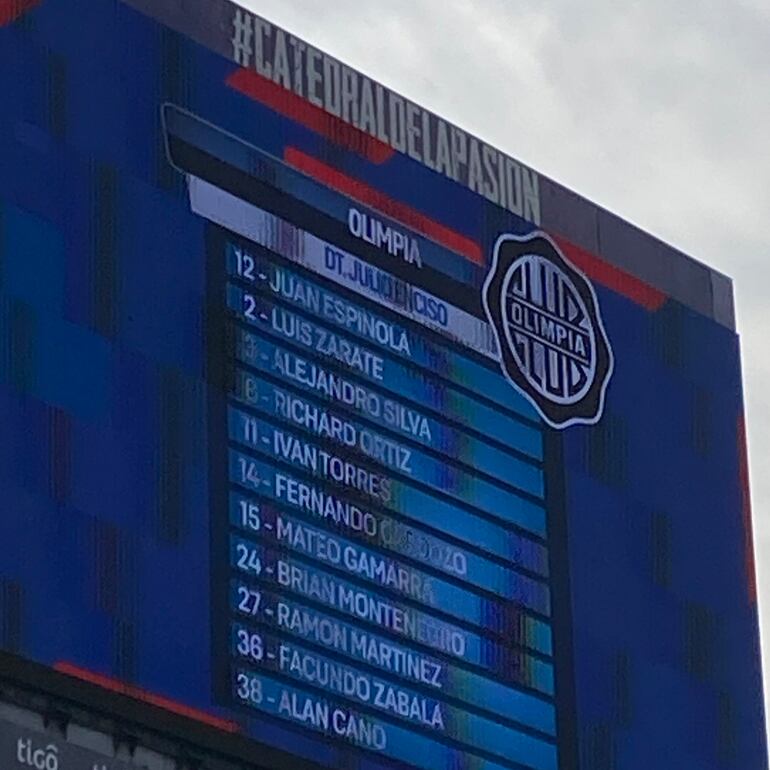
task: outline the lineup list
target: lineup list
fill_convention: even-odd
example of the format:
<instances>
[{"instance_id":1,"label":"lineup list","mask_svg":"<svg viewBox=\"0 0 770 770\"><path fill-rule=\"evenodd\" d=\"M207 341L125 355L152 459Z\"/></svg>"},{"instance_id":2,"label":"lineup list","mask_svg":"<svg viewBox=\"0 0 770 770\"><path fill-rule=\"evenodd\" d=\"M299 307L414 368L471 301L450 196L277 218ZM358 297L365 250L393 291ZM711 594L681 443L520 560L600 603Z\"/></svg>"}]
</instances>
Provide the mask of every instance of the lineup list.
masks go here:
<instances>
[{"instance_id":1,"label":"lineup list","mask_svg":"<svg viewBox=\"0 0 770 770\"><path fill-rule=\"evenodd\" d=\"M296 250L285 237L269 247L228 242L225 249L229 388L226 411L227 499L224 503L229 548L227 585L215 587L227 603L229 649L214 652L229 659L232 701L250 710L395 760L443 770L447 767L500 769L519 766L557 770L556 713L541 432L523 413L516 415L514 392L498 372L425 331L413 319L397 317L361 300L345 281L330 284L296 263ZM363 274L358 258L325 243L326 276Z\"/></svg>"}]
</instances>

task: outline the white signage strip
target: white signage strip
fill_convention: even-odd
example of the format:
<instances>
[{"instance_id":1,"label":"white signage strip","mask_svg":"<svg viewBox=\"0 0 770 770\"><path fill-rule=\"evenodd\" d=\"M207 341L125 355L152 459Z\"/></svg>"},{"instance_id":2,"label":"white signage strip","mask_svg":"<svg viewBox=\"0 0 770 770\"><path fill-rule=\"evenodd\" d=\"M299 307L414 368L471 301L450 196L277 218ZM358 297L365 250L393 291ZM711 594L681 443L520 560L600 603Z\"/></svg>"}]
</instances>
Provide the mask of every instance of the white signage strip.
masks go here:
<instances>
[{"instance_id":1,"label":"white signage strip","mask_svg":"<svg viewBox=\"0 0 770 770\"><path fill-rule=\"evenodd\" d=\"M274 252L287 259L445 336L494 360L500 361L495 335L487 322L331 244L195 176L189 176L188 183L191 207L193 212Z\"/></svg>"},{"instance_id":2,"label":"white signage strip","mask_svg":"<svg viewBox=\"0 0 770 770\"><path fill-rule=\"evenodd\" d=\"M33 730L2 720L0 724L0 769L5 770L24 770L28 768L32 770L137 770L141 765L127 763L70 742L60 736L55 736L47 732Z\"/></svg>"}]
</instances>

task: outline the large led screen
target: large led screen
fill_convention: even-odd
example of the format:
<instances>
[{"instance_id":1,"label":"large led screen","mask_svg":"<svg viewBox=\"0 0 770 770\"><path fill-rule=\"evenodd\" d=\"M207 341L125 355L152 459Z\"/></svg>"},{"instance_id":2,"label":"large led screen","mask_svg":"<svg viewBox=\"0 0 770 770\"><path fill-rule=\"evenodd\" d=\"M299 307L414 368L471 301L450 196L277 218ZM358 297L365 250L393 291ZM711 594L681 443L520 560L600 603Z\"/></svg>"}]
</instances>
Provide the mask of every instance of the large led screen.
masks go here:
<instances>
[{"instance_id":1,"label":"large led screen","mask_svg":"<svg viewBox=\"0 0 770 770\"><path fill-rule=\"evenodd\" d=\"M741 770L766 767L738 342L730 323L704 306L713 296L675 278L686 257L652 250L632 256L660 273L657 281L632 269L622 238L578 238L586 211L537 173L273 25L227 2L45 1L0 4L0 624L3 671L31 663L114 694L165 710L217 730L233 755L270 764L363 770L630 770L656 768Z\"/></svg>"}]
</instances>

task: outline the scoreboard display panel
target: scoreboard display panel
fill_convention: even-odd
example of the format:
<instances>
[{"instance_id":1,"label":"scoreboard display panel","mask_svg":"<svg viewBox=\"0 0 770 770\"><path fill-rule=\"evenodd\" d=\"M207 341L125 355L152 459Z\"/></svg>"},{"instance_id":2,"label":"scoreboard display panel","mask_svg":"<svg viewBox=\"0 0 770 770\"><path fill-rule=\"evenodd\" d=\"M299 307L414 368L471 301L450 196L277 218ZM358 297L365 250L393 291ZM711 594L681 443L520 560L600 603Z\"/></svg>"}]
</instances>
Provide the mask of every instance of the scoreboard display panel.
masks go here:
<instances>
[{"instance_id":1,"label":"scoreboard display panel","mask_svg":"<svg viewBox=\"0 0 770 770\"><path fill-rule=\"evenodd\" d=\"M117 715L133 702L132 719L152 725L159 712L174 714L193 743L216 731L218 751L265 766L397 770L633 770L652 767L738 769L767 767L739 353L729 280L592 205L499 151L243 8L221 0L44 0L0 3L0 412L5 439L0 446L0 675L54 684L86 707L94 699Z\"/></svg>"}]
</instances>

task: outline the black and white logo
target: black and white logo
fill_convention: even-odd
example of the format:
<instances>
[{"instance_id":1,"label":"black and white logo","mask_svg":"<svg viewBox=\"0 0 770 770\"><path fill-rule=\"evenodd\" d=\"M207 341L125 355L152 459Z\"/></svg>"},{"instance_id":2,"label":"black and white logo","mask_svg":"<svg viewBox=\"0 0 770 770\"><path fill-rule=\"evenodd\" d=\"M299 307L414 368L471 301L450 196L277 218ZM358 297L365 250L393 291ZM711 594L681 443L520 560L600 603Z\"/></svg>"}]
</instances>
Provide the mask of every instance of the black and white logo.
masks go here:
<instances>
[{"instance_id":1,"label":"black and white logo","mask_svg":"<svg viewBox=\"0 0 770 770\"><path fill-rule=\"evenodd\" d=\"M491 269L483 286L483 302L490 323L496 335L504 374L534 405L548 424L556 428L565 428L574 424L594 424L601 418L605 393L613 368L613 356L602 322L595 292L587 278L568 261L545 233L535 232L525 236L503 235L496 242Z\"/></svg>"}]
</instances>

